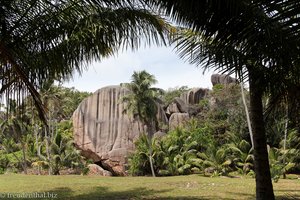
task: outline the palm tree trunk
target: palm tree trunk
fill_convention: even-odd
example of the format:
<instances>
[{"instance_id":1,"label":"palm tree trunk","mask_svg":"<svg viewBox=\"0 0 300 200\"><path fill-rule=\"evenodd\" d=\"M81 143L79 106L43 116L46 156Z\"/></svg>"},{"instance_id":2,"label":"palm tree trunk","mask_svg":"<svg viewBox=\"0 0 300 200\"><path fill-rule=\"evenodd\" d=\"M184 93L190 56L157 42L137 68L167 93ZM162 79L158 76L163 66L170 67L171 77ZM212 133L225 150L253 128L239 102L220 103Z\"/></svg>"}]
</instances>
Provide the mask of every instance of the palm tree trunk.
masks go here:
<instances>
[{"instance_id":1,"label":"palm tree trunk","mask_svg":"<svg viewBox=\"0 0 300 200\"><path fill-rule=\"evenodd\" d=\"M27 174L27 166L26 155L26 151L25 147L26 149L24 142L22 141L21 143L22 147L23 161L23 169L25 174Z\"/></svg>"},{"instance_id":2,"label":"palm tree trunk","mask_svg":"<svg viewBox=\"0 0 300 200\"><path fill-rule=\"evenodd\" d=\"M153 159L152 154L152 149L148 150L150 151L149 159L151 171L153 177L156 177L154 170L153 164L153 160L151 159Z\"/></svg>"},{"instance_id":3,"label":"palm tree trunk","mask_svg":"<svg viewBox=\"0 0 300 200\"><path fill-rule=\"evenodd\" d=\"M256 200L275 200L273 189L270 172L268 156L266 140L266 134L264 124L263 113L262 98L263 92L261 88L260 74L255 71L249 70L249 76L250 98L250 110L252 126L254 145L254 164L256 176Z\"/></svg>"},{"instance_id":4,"label":"palm tree trunk","mask_svg":"<svg viewBox=\"0 0 300 200\"><path fill-rule=\"evenodd\" d=\"M244 91L244 87L243 82L240 83L242 98L245 110L246 116L248 127L248 128L250 135L252 150L254 145L253 139L253 136L251 122L249 114L248 107L247 105L245 96Z\"/></svg>"},{"instance_id":5,"label":"palm tree trunk","mask_svg":"<svg viewBox=\"0 0 300 200\"><path fill-rule=\"evenodd\" d=\"M49 144L49 140L48 142L50 136L49 135L51 134L47 134L48 131L46 127L45 131L45 135L46 149L47 161L49 162L49 166L48 173L50 176L52 173L52 168L51 163L52 165L51 161L52 162L50 154Z\"/></svg>"},{"instance_id":6,"label":"palm tree trunk","mask_svg":"<svg viewBox=\"0 0 300 200\"><path fill-rule=\"evenodd\" d=\"M147 138L149 145L149 160L151 171L153 177L156 177L153 164L153 156L152 141L154 133L154 129L153 122L152 120L148 121L144 120L147 121L143 124L146 124L147 130L147 134L148 132Z\"/></svg>"},{"instance_id":7,"label":"palm tree trunk","mask_svg":"<svg viewBox=\"0 0 300 200\"><path fill-rule=\"evenodd\" d=\"M283 165L285 165L286 159L286 144L288 131L289 115L289 106L287 101L286 105L287 103L286 108L286 119L285 123L284 138L284 142L283 146L284 152L283 159L282 163L283 161ZM286 171L284 168L283 173L283 179L286 179Z\"/></svg>"}]
</instances>

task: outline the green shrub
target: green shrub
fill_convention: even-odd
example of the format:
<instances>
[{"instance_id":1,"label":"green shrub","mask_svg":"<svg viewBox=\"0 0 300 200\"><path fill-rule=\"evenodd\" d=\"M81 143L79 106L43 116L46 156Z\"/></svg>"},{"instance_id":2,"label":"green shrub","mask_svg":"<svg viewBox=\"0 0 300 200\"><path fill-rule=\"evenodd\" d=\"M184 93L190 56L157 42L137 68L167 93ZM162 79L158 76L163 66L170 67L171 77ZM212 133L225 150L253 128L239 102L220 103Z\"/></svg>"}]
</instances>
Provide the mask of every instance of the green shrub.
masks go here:
<instances>
[{"instance_id":1,"label":"green shrub","mask_svg":"<svg viewBox=\"0 0 300 200\"><path fill-rule=\"evenodd\" d=\"M5 169L1 167L0 168L0 174L4 174L5 173Z\"/></svg>"}]
</instances>

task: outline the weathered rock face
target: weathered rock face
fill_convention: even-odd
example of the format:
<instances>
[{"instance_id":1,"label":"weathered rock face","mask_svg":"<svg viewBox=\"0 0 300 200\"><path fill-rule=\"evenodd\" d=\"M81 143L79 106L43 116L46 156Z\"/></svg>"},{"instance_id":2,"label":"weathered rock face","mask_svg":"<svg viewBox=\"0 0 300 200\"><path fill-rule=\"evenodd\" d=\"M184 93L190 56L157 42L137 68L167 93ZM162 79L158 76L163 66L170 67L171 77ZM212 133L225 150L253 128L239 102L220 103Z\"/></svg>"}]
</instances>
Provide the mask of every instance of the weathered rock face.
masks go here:
<instances>
[{"instance_id":1,"label":"weathered rock face","mask_svg":"<svg viewBox=\"0 0 300 200\"><path fill-rule=\"evenodd\" d=\"M118 86L109 86L98 90L91 96L84 100L73 114L74 138L76 147L82 150L82 154L86 157L91 159L95 162L101 162L101 166L110 171L116 175L125 175L125 166L129 152L134 151L134 142L145 129L140 121L135 119L130 115L124 113L125 104L120 102L120 98L128 93L128 89ZM167 123L167 119L165 114L160 107L158 114L160 121Z\"/></svg>"},{"instance_id":2,"label":"weathered rock face","mask_svg":"<svg viewBox=\"0 0 300 200\"><path fill-rule=\"evenodd\" d=\"M198 88L194 88L182 94L180 97L185 103L191 105L198 104L200 101L201 100L208 94L209 90L210 89Z\"/></svg>"},{"instance_id":3,"label":"weathered rock face","mask_svg":"<svg viewBox=\"0 0 300 200\"><path fill-rule=\"evenodd\" d=\"M173 100L174 101L172 102L176 104L178 109L180 113L184 113L188 112L188 106L181 98L177 97Z\"/></svg>"},{"instance_id":4,"label":"weathered rock face","mask_svg":"<svg viewBox=\"0 0 300 200\"><path fill-rule=\"evenodd\" d=\"M213 74L211 77L211 81L213 85L213 86L217 84L222 84L224 85L232 83L238 83L238 80L229 76L230 75L220 74Z\"/></svg>"},{"instance_id":5,"label":"weathered rock face","mask_svg":"<svg viewBox=\"0 0 300 200\"><path fill-rule=\"evenodd\" d=\"M173 130L177 127L183 125L187 122L190 118L188 113L173 113L170 118L169 121L169 130Z\"/></svg>"},{"instance_id":6,"label":"weathered rock face","mask_svg":"<svg viewBox=\"0 0 300 200\"><path fill-rule=\"evenodd\" d=\"M169 104L166 110L166 114L169 116L170 116L174 113L180 113L180 111L176 103L174 102L173 102Z\"/></svg>"},{"instance_id":7,"label":"weathered rock face","mask_svg":"<svg viewBox=\"0 0 300 200\"><path fill-rule=\"evenodd\" d=\"M161 125L167 125L168 123L168 119L166 113L163 108L161 104L158 104L157 106L158 108L156 117L159 123L161 123ZM157 129L159 128L157 127L156 127Z\"/></svg>"},{"instance_id":8,"label":"weathered rock face","mask_svg":"<svg viewBox=\"0 0 300 200\"><path fill-rule=\"evenodd\" d=\"M118 100L129 91L119 86L110 86L98 90L91 96L84 100L73 114L74 138L76 146L83 151L81 152L85 157L90 158L95 162L100 162L98 161L109 163L106 167L116 174L123 175L124 170L120 173L120 167L122 168L126 162L126 157L129 151L134 150L134 140L138 138L143 129L141 123L124 113L125 105Z\"/></svg>"}]
</instances>

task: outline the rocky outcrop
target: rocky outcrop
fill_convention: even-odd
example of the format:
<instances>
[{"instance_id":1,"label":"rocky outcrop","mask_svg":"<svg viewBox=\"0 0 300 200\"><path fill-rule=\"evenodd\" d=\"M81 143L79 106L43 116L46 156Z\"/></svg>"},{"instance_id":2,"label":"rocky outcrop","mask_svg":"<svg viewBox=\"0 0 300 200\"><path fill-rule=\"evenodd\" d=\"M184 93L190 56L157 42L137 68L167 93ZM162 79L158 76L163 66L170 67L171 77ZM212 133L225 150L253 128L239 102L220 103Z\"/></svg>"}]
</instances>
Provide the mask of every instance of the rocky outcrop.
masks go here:
<instances>
[{"instance_id":1,"label":"rocky outcrop","mask_svg":"<svg viewBox=\"0 0 300 200\"><path fill-rule=\"evenodd\" d=\"M217 84L222 84L224 85L232 83L238 83L238 80L229 76L230 75L220 74L213 74L211 77L211 81L213 85L213 86Z\"/></svg>"},{"instance_id":2,"label":"rocky outcrop","mask_svg":"<svg viewBox=\"0 0 300 200\"><path fill-rule=\"evenodd\" d=\"M173 130L177 128L179 126L183 126L190 118L188 113L173 113L170 118L169 121L169 130Z\"/></svg>"},{"instance_id":3,"label":"rocky outcrop","mask_svg":"<svg viewBox=\"0 0 300 200\"><path fill-rule=\"evenodd\" d=\"M78 149L82 150L82 154L86 157L91 159L95 162L100 162L104 169L111 171L115 175L125 175L125 169L124 167L127 162L127 155L134 150L134 142L145 129L140 121L127 114L124 112L125 104L120 102L120 98L128 93L128 90L120 86L109 86L98 90L91 96L84 100L77 108L73 115L74 137L75 144ZM159 107L158 117L161 122L167 123L167 118L161 107Z\"/></svg>"},{"instance_id":4,"label":"rocky outcrop","mask_svg":"<svg viewBox=\"0 0 300 200\"><path fill-rule=\"evenodd\" d=\"M173 100L173 103L175 103L180 113L187 113L188 111L188 106L181 98L177 97Z\"/></svg>"},{"instance_id":5,"label":"rocky outcrop","mask_svg":"<svg viewBox=\"0 0 300 200\"><path fill-rule=\"evenodd\" d=\"M187 105L193 105L197 104L208 94L209 90L210 89L198 88L194 88L182 94L180 97Z\"/></svg>"},{"instance_id":6,"label":"rocky outcrop","mask_svg":"<svg viewBox=\"0 0 300 200\"><path fill-rule=\"evenodd\" d=\"M112 176L112 173L109 171L103 169L103 168L96 164L90 164L87 166L89 170L88 175L93 175L108 176Z\"/></svg>"},{"instance_id":7,"label":"rocky outcrop","mask_svg":"<svg viewBox=\"0 0 300 200\"><path fill-rule=\"evenodd\" d=\"M134 149L134 140L138 138L143 129L141 123L130 116L124 113L125 105L118 100L127 93L127 90L118 86L110 86L98 90L91 96L84 100L73 114L74 138L76 146L81 150L84 156L91 159L95 162L109 162L106 167L116 174L121 175L119 168L123 166L126 161L127 154Z\"/></svg>"},{"instance_id":8,"label":"rocky outcrop","mask_svg":"<svg viewBox=\"0 0 300 200\"><path fill-rule=\"evenodd\" d=\"M176 103L174 102L173 102L169 104L166 110L166 114L169 116L170 116L174 113L180 113L180 111Z\"/></svg>"},{"instance_id":9,"label":"rocky outcrop","mask_svg":"<svg viewBox=\"0 0 300 200\"><path fill-rule=\"evenodd\" d=\"M168 124L168 119L165 111L162 106L162 104L157 104L157 106L158 108L156 117L158 122L162 124L159 125L163 126ZM155 128L159 129L158 127Z\"/></svg>"},{"instance_id":10,"label":"rocky outcrop","mask_svg":"<svg viewBox=\"0 0 300 200\"><path fill-rule=\"evenodd\" d=\"M143 126L139 120L124 112L126 105L119 100L130 91L120 86L109 86L98 90L91 96L84 100L78 107L73 116L74 138L76 147L81 150L83 155L101 166L104 170L108 170L114 175L126 175L125 168L127 164L127 156L135 149L134 144L135 140L139 137L141 133L146 132L147 128ZM173 99L172 103L165 105L165 110L162 108L163 102L158 102L158 111L157 116L158 122L156 126L154 137L160 138L164 136L168 130L173 130L179 126L183 126L188 120L194 116L199 116L200 110L199 102L203 99L209 96L209 90L201 88L194 88ZM211 81L213 85L220 84L225 84L238 83L237 79L231 77L226 75L221 75L215 74L211 76ZM213 99L210 99L210 105L213 105ZM97 165L92 168L98 170Z\"/></svg>"}]
</instances>

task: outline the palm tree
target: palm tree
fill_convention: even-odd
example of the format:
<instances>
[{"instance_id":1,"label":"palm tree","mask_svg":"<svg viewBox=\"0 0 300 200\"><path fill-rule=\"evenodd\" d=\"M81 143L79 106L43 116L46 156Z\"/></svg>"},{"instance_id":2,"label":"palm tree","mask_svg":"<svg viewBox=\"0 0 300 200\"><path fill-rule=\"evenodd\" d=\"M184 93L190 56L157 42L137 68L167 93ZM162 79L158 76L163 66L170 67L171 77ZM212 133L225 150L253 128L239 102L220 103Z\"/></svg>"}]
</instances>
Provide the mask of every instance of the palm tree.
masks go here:
<instances>
[{"instance_id":1,"label":"palm tree","mask_svg":"<svg viewBox=\"0 0 300 200\"><path fill-rule=\"evenodd\" d=\"M25 174L27 174L27 161L26 150L27 148L26 139L28 132L25 118L28 116L23 115L23 116L20 114L21 108L18 108L17 105L16 101L12 100L6 109L8 110L9 114L6 119L1 122L0 125L1 133L0 131L0 136L8 141L12 141L17 142L21 144L22 154L22 162L19 160L12 150L12 149L9 144L4 148L6 149L8 153L13 153L14 157L21 163ZM10 142L7 143L10 144Z\"/></svg>"},{"instance_id":2,"label":"palm tree","mask_svg":"<svg viewBox=\"0 0 300 200\"><path fill-rule=\"evenodd\" d=\"M155 155L156 157L156 152L154 151L155 147L155 142L156 144L155 138L150 138L145 134L143 133L135 143L136 151L137 153L131 157L130 162L131 165L130 168L131 173L136 175L141 174L140 168L141 170L142 168L144 172L149 171L144 168L148 165L149 166L152 174L154 178L155 176L154 165L153 163ZM146 163L148 159L149 163Z\"/></svg>"},{"instance_id":3,"label":"palm tree","mask_svg":"<svg viewBox=\"0 0 300 200\"><path fill-rule=\"evenodd\" d=\"M242 74L242 80L248 79L250 90L250 108L254 145L255 166L256 178L256 199L274 199L274 196L269 167L265 130L263 116L262 96L268 92L272 92L283 89L288 79L299 80L299 31L300 21L297 9L299 2L295 0L287 1L260 1L256 0L252 1L245 0L219 1L186 1L180 0L174 1L168 0L156 1L152 0L152 5L158 5L169 16L179 24L191 30L181 32L175 41L176 47L180 56L187 59L193 64L199 65L206 63L205 69L212 67L224 72Z\"/></svg>"},{"instance_id":4,"label":"palm tree","mask_svg":"<svg viewBox=\"0 0 300 200\"><path fill-rule=\"evenodd\" d=\"M127 103L127 108L123 111L127 111L140 119L143 125L147 127L148 139L149 140L147 143L151 144L152 137L156 130L157 125L157 121L156 117L158 108L157 98L158 94L162 94L162 89L150 87L157 82L154 76L144 70L142 71L133 73L131 83L126 83L122 84L128 89L129 89L130 93L121 99L122 102ZM155 176L153 165L153 158L151 145L147 145L149 146L149 159L152 175Z\"/></svg>"},{"instance_id":5,"label":"palm tree","mask_svg":"<svg viewBox=\"0 0 300 200\"><path fill-rule=\"evenodd\" d=\"M13 0L9 1L1 1L0 6L0 89L1 98L4 96L17 98L19 103L28 93L33 97L41 118L45 120L45 109L42 104L38 90L39 86L46 80L52 79L63 80L71 77L75 70L81 72L92 60L100 60L108 56L115 54L121 49L136 49L143 43L149 44L152 42L159 44L164 43L164 34L167 29L167 24L159 16L152 14L146 10L139 4L133 4L132 1L127 0L105 1L107 0L96 1L90 0L86 1L70 0L65 1L61 0L50 1L46 0ZM146 41L141 39L146 37Z\"/></svg>"},{"instance_id":6,"label":"palm tree","mask_svg":"<svg viewBox=\"0 0 300 200\"><path fill-rule=\"evenodd\" d=\"M45 138L45 140L48 140L49 144L47 145L49 145L48 149L50 153L49 156L47 154L47 158L42 156L40 157L47 163L50 168L51 166L51 170L54 175L59 175L62 167L72 167L80 162L81 157L80 155L80 151L75 149L74 150L73 142L72 140L68 141L60 132L57 132L53 137L49 138Z\"/></svg>"}]
</instances>

